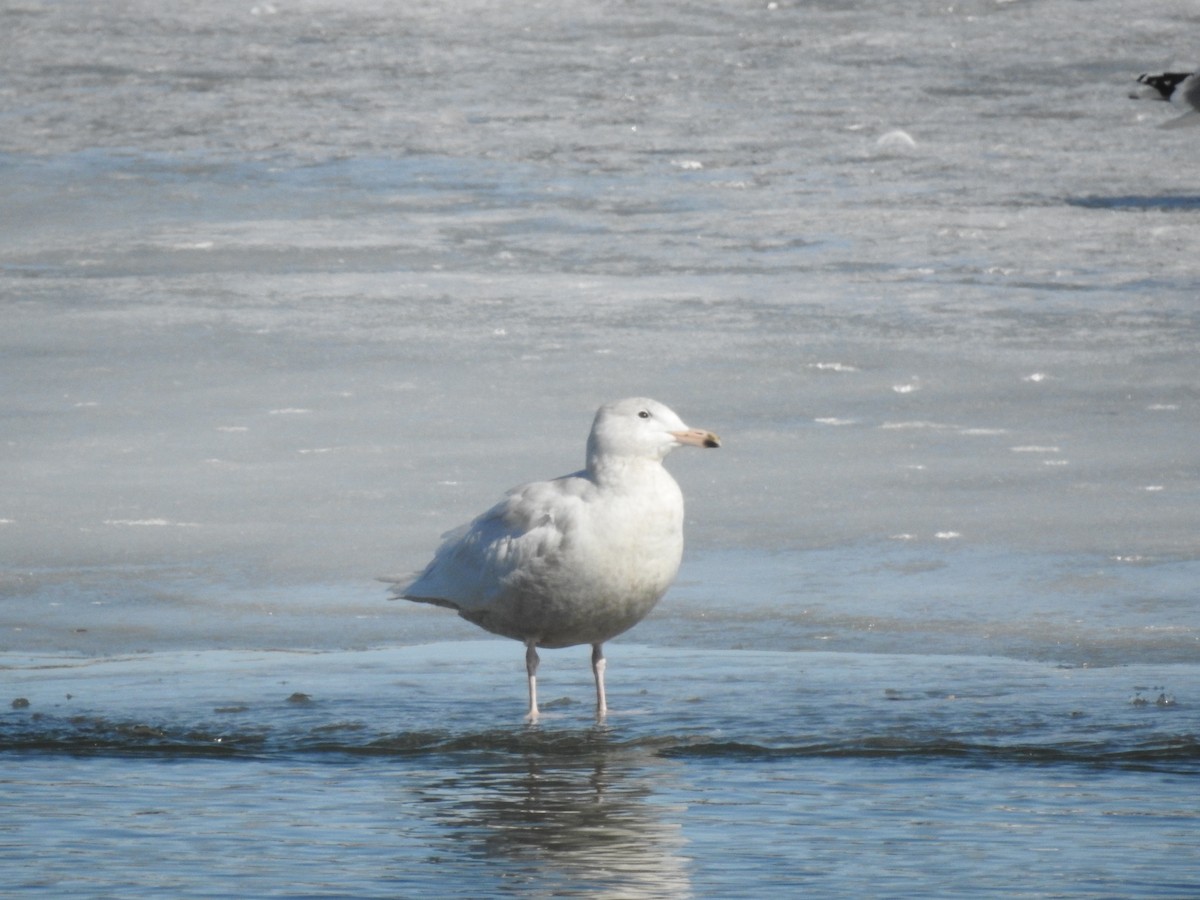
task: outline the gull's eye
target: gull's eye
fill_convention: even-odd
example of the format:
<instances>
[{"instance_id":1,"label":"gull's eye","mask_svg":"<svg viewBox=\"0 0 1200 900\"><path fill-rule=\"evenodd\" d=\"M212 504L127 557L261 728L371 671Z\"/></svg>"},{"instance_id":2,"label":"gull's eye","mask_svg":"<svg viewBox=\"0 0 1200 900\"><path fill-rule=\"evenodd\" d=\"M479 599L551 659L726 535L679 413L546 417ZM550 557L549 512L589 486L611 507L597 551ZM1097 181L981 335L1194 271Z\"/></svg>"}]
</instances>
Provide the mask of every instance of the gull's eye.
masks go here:
<instances>
[{"instance_id":1,"label":"gull's eye","mask_svg":"<svg viewBox=\"0 0 1200 900\"><path fill-rule=\"evenodd\" d=\"M650 413L646 410L642 410L637 413L639 418L646 419L650 418Z\"/></svg>"}]
</instances>

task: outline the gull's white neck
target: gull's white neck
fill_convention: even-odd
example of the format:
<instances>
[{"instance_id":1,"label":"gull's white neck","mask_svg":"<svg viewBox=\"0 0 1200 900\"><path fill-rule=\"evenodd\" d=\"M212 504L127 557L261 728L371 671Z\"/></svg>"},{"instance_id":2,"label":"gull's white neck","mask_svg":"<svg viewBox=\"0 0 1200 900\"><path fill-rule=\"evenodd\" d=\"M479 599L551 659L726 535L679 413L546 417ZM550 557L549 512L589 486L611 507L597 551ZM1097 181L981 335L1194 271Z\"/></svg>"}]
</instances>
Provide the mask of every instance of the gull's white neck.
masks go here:
<instances>
[{"instance_id":1,"label":"gull's white neck","mask_svg":"<svg viewBox=\"0 0 1200 900\"><path fill-rule=\"evenodd\" d=\"M598 487L622 491L635 490L649 482L653 483L670 477L660 460L651 458L618 456L607 455L603 457L593 457L588 460L587 471L591 479Z\"/></svg>"}]
</instances>

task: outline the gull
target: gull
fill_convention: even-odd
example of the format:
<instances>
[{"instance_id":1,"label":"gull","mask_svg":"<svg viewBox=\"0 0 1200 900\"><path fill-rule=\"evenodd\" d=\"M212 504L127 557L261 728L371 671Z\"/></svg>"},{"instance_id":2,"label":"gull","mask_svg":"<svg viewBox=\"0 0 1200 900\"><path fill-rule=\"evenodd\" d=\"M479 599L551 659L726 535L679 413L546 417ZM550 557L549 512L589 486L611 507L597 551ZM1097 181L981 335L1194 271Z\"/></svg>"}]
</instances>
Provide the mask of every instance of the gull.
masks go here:
<instances>
[{"instance_id":1,"label":"gull","mask_svg":"<svg viewBox=\"0 0 1200 900\"><path fill-rule=\"evenodd\" d=\"M510 490L504 499L474 520L445 534L432 560L413 581L395 581L392 597L447 607L487 631L521 641L525 645L529 703L526 721L537 722L537 648L560 648L590 643L598 720L606 716L603 643L633 627L649 613L674 580L682 558L684 505L680 488L661 463L677 446L720 447L720 439L711 431L689 428L674 411L653 399L638 397L606 403L596 414L587 442L585 469L552 480L532 482Z\"/></svg>"}]
</instances>

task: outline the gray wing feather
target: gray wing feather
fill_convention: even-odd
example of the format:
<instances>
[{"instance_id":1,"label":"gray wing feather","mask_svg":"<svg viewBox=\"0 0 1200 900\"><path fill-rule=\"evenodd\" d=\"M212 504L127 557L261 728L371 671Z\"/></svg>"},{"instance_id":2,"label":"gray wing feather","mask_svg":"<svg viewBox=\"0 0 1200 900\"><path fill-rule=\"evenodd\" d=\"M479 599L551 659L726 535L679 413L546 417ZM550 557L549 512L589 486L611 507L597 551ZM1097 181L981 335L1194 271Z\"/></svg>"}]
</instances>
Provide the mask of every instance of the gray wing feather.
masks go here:
<instances>
[{"instance_id":1,"label":"gray wing feather","mask_svg":"<svg viewBox=\"0 0 1200 900\"><path fill-rule=\"evenodd\" d=\"M559 550L573 529L583 507L581 499L592 483L581 473L547 482L535 482L513 489L503 500L471 522L446 533L432 560L416 579L394 588L394 597L470 611L485 607L534 573Z\"/></svg>"}]
</instances>

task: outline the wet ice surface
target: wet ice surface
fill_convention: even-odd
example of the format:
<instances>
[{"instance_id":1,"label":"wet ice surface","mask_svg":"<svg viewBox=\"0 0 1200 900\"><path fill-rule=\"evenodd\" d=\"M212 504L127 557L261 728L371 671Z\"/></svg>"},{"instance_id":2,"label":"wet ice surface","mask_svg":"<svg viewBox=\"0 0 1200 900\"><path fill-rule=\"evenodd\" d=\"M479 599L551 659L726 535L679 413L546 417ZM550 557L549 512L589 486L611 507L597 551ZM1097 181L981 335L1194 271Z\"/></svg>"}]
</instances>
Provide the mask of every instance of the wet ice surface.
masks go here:
<instances>
[{"instance_id":1,"label":"wet ice surface","mask_svg":"<svg viewBox=\"0 0 1200 900\"><path fill-rule=\"evenodd\" d=\"M1137 73L1194 65L1196 14L1188 4L1049 3L608 5L242 4L13 7L0 13L5 73L0 133L0 378L0 632L3 745L21 767L3 786L22 802L5 860L52 860L22 884L46 893L198 894L225 878L264 894L392 895L444 882L463 895L527 891L688 896L807 885L823 893L950 896L1015 886L1032 895L1194 894L1197 661L1197 215L1193 130L1159 131L1171 109L1125 98ZM720 453L670 458L688 502L688 549L679 581L650 619L610 647L610 690L635 708L598 733L589 723L586 649L548 654L542 675L568 702L537 732L523 730L520 646L494 641L444 611L389 604L372 577L422 566L441 532L489 506L508 486L577 469L594 407L624 394L650 394L726 439ZM124 828L97 842L91 810Z\"/></svg>"}]
</instances>

